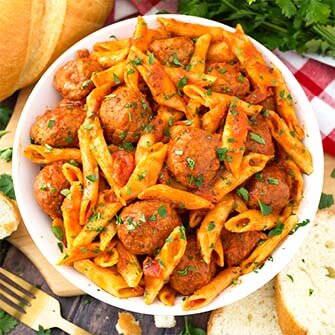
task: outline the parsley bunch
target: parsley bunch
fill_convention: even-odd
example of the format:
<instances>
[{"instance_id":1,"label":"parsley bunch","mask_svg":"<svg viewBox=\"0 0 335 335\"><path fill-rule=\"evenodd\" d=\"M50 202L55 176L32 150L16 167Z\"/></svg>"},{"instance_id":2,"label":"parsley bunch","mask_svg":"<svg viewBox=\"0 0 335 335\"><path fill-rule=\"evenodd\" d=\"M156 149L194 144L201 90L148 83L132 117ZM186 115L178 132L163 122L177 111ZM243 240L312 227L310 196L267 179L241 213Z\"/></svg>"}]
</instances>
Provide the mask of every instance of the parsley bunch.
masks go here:
<instances>
[{"instance_id":1,"label":"parsley bunch","mask_svg":"<svg viewBox=\"0 0 335 335\"><path fill-rule=\"evenodd\" d=\"M335 57L335 0L209 0L205 1L199 0L179 0L179 12L183 14L199 16L215 20L234 26L238 23L242 25L245 32L259 41L270 49L278 48L283 51L291 50L295 50L299 53L316 53Z\"/></svg>"}]
</instances>

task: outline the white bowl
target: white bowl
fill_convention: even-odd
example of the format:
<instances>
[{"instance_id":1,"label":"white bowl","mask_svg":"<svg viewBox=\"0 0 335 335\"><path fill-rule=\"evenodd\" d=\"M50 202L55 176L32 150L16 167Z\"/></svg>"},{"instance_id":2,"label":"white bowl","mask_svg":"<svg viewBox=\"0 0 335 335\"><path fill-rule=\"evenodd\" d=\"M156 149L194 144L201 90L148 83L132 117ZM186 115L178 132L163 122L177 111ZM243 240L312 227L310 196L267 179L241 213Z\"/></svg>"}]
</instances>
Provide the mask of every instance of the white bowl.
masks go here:
<instances>
[{"instance_id":1,"label":"white bowl","mask_svg":"<svg viewBox=\"0 0 335 335\"><path fill-rule=\"evenodd\" d=\"M285 241L273 254L273 261L267 261L262 269L257 273L251 273L241 277L241 284L227 289L223 292L209 305L197 310L187 312L181 309L181 299L179 297L174 307L166 307L158 301L149 306L145 304L142 297L119 299L100 289L88 279L69 266L54 266L60 255L56 240L50 228L50 220L42 211L34 200L33 189L34 178L40 169L38 165L34 164L24 157L23 150L30 142L30 129L37 116L45 112L46 107L53 108L61 98L52 85L53 75L58 68L74 57L77 50L85 48L91 49L95 42L107 40L110 35L115 35L119 38L127 38L131 36L134 30L136 18L110 25L84 38L69 49L54 62L36 85L25 106L18 124L14 142L13 161L13 172L15 192L19 208L26 226L33 240L47 260L71 283L92 296L113 306L140 313L156 315L183 315L204 312L218 308L236 301L252 293L273 278L289 261L302 243L310 228L310 224L300 229L294 234L289 236ZM275 66L282 72L296 105L297 113L307 135L304 142L312 154L314 167L314 172L309 176L304 176L304 196L301 202L298 213L300 220L308 218L312 221L317 210L323 179L323 153L320 134L312 108L303 90L293 75L287 68L273 53L257 42L253 41L256 47L263 55L267 61ZM180 15L168 15L180 21L220 27L232 32L232 28L210 20L196 17ZM156 15L143 17L151 28L157 26Z\"/></svg>"}]
</instances>

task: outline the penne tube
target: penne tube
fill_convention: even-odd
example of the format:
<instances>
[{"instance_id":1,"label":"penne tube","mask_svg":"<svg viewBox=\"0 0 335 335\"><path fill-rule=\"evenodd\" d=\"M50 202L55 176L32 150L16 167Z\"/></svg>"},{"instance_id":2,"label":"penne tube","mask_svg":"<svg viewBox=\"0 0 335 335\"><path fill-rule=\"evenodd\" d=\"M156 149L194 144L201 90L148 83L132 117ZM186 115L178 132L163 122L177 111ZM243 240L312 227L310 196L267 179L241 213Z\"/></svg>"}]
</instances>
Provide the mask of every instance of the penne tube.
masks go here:
<instances>
[{"instance_id":1,"label":"penne tube","mask_svg":"<svg viewBox=\"0 0 335 335\"><path fill-rule=\"evenodd\" d=\"M295 208L300 202L302 198L303 194L303 184L304 186L303 178L302 174L299 168L295 162L291 160L286 160L285 163L288 169L288 178L290 189L290 199L294 200L294 204Z\"/></svg>"},{"instance_id":2,"label":"penne tube","mask_svg":"<svg viewBox=\"0 0 335 335\"><path fill-rule=\"evenodd\" d=\"M210 264L212 252L219 237L222 229L227 218L233 207L234 199L232 195L228 194L211 210L206 214L197 233L197 239L199 243L202 257L207 264Z\"/></svg>"},{"instance_id":3,"label":"penne tube","mask_svg":"<svg viewBox=\"0 0 335 335\"><path fill-rule=\"evenodd\" d=\"M64 199L61 208L63 219L63 223L65 232L66 244L69 249L72 249L74 239L78 235L81 230L80 219L80 210L82 195L82 186L81 182L76 181L71 185L70 190L65 190L69 192Z\"/></svg>"},{"instance_id":4,"label":"penne tube","mask_svg":"<svg viewBox=\"0 0 335 335\"><path fill-rule=\"evenodd\" d=\"M94 263L101 267L105 268L109 268L114 266L115 265L119 262L119 254L116 248L114 247L109 247L107 251L106 249L106 252L103 252L94 258Z\"/></svg>"},{"instance_id":5,"label":"penne tube","mask_svg":"<svg viewBox=\"0 0 335 335\"><path fill-rule=\"evenodd\" d=\"M154 199L171 202L178 206L189 210L206 209L214 207L209 201L193 193L174 188L167 185L161 184L157 184L147 188L138 195L138 198L143 200Z\"/></svg>"},{"instance_id":6,"label":"penne tube","mask_svg":"<svg viewBox=\"0 0 335 335\"><path fill-rule=\"evenodd\" d=\"M201 223L205 215L204 211L196 210L192 211L190 211L189 218L189 226L192 228L196 227L197 225Z\"/></svg>"},{"instance_id":7,"label":"penne tube","mask_svg":"<svg viewBox=\"0 0 335 335\"><path fill-rule=\"evenodd\" d=\"M126 298L143 295L143 288L139 286L135 288L130 288L125 281L121 275L113 268L103 268L97 265L93 262L89 260L82 260L74 263L74 268L79 272L83 274L98 286L107 292L119 298Z\"/></svg>"},{"instance_id":8,"label":"penne tube","mask_svg":"<svg viewBox=\"0 0 335 335\"><path fill-rule=\"evenodd\" d=\"M69 182L71 185L75 182L81 182L79 183L83 184L83 178L81 169L69 163L64 163L62 167L62 171L65 177Z\"/></svg>"},{"instance_id":9,"label":"penne tube","mask_svg":"<svg viewBox=\"0 0 335 335\"><path fill-rule=\"evenodd\" d=\"M233 210L239 213L243 213L243 212L248 210L248 208L244 201L238 196L236 195L234 195L234 199Z\"/></svg>"},{"instance_id":10,"label":"penne tube","mask_svg":"<svg viewBox=\"0 0 335 335\"><path fill-rule=\"evenodd\" d=\"M107 247L109 247L113 239L117 232L117 227L114 219L108 223L100 234L100 249L103 251L107 249Z\"/></svg>"},{"instance_id":11,"label":"penne tube","mask_svg":"<svg viewBox=\"0 0 335 335\"><path fill-rule=\"evenodd\" d=\"M137 144L135 154L135 161L137 165L143 156L148 154L150 150L150 149L156 142L155 136L153 132L149 133L146 133L142 134Z\"/></svg>"},{"instance_id":12,"label":"penne tube","mask_svg":"<svg viewBox=\"0 0 335 335\"><path fill-rule=\"evenodd\" d=\"M231 62L236 60L235 56L228 46L226 42L222 41L218 41L210 44L207 54L207 59L208 61L219 62Z\"/></svg>"},{"instance_id":13,"label":"penne tube","mask_svg":"<svg viewBox=\"0 0 335 335\"><path fill-rule=\"evenodd\" d=\"M61 257L57 263L57 265L68 265L80 260L93 258L98 257L96 256L102 252L99 248L99 243L95 242L84 246L74 247L67 249L62 253Z\"/></svg>"},{"instance_id":14,"label":"penne tube","mask_svg":"<svg viewBox=\"0 0 335 335\"><path fill-rule=\"evenodd\" d=\"M210 34L213 41L219 41L223 39L223 29L216 27L210 27L198 24L189 23L183 22L168 18L158 17L157 20L167 31L176 35L187 36L185 37L195 38L205 34Z\"/></svg>"},{"instance_id":15,"label":"penne tube","mask_svg":"<svg viewBox=\"0 0 335 335\"><path fill-rule=\"evenodd\" d=\"M225 289L233 283L241 274L241 269L238 267L231 267L233 268L228 268L222 271L208 284L196 291L190 296L186 298L182 304L182 308L185 310L192 310L197 309L203 307L207 305L215 298Z\"/></svg>"},{"instance_id":16,"label":"penne tube","mask_svg":"<svg viewBox=\"0 0 335 335\"><path fill-rule=\"evenodd\" d=\"M191 122L190 126L199 127L200 129L201 125L201 122L199 114L200 109L201 105L200 103L193 99L189 99L188 103L187 104L185 113L186 115L187 121L185 122Z\"/></svg>"},{"instance_id":17,"label":"penne tube","mask_svg":"<svg viewBox=\"0 0 335 335\"><path fill-rule=\"evenodd\" d=\"M23 152L25 156L34 163L41 164L49 164L61 160L67 161L74 160L80 163L82 159L80 150L75 148L54 148L48 145L37 145L31 144L26 147Z\"/></svg>"},{"instance_id":18,"label":"penne tube","mask_svg":"<svg viewBox=\"0 0 335 335\"><path fill-rule=\"evenodd\" d=\"M284 119L291 133L294 134L301 141L304 137L304 132L303 128L299 125L299 121L296 115L292 96L290 94L286 84L281 75L278 69L273 70L277 73L278 78L278 84L275 88L275 97L276 105L277 109L276 110L280 116Z\"/></svg>"},{"instance_id":19,"label":"penne tube","mask_svg":"<svg viewBox=\"0 0 335 335\"><path fill-rule=\"evenodd\" d=\"M181 112L185 112L185 105L183 100L178 94L175 86L169 77L164 70L164 67L157 60L149 61L149 57L147 56L141 51L134 46L130 49L134 52L138 60L139 65L137 65L137 69L140 73L148 86L152 94L154 100L161 105L173 108Z\"/></svg>"},{"instance_id":20,"label":"penne tube","mask_svg":"<svg viewBox=\"0 0 335 335\"><path fill-rule=\"evenodd\" d=\"M189 64L190 66L190 70L191 72L200 73L204 73L205 71L205 65L207 52L211 41L211 35L208 33L198 37L195 43L194 47L194 51Z\"/></svg>"},{"instance_id":21,"label":"penne tube","mask_svg":"<svg viewBox=\"0 0 335 335\"><path fill-rule=\"evenodd\" d=\"M241 264L243 274L249 273L249 272L257 270L264 262L273 252L285 238L293 228L294 228L298 221L297 215L291 215L285 220L283 224L283 228L280 234L276 235L270 237L261 244L256 247L247 259L244 260Z\"/></svg>"},{"instance_id":22,"label":"penne tube","mask_svg":"<svg viewBox=\"0 0 335 335\"><path fill-rule=\"evenodd\" d=\"M224 254L223 249L222 242L220 238L218 238L215 244L214 251L214 252L216 255L216 264L221 267L224 267Z\"/></svg>"},{"instance_id":23,"label":"penne tube","mask_svg":"<svg viewBox=\"0 0 335 335\"><path fill-rule=\"evenodd\" d=\"M91 53L90 57L98 62L101 66L105 68L109 68L125 60L128 54L129 50L129 46L122 49L113 51L96 51L92 53Z\"/></svg>"},{"instance_id":24,"label":"penne tube","mask_svg":"<svg viewBox=\"0 0 335 335\"><path fill-rule=\"evenodd\" d=\"M249 116L253 116L259 114L263 107L260 105L256 105L250 104L236 97L229 95L221 93L213 92L194 85L186 85L183 89L184 93L190 98L195 100L201 104L211 109L221 103L225 105L234 104L234 108L235 107L243 109L245 113Z\"/></svg>"},{"instance_id":25,"label":"penne tube","mask_svg":"<svg viewBox=\"0 0 335 335\"><path fill-rule=\"evenodd\" d=\"M137 287L139 284L142 277L143 273L141 266L137 258L137 256L131 253L125 248L121 242L117 242L116 248L119 258L117 265L117 270L122 276L127 283L128 287Z\"/></svg>"},{"instance_id":26,"label":"penne tube","mask_svg":"<svg viewBox=\"0 0 335 335\"><path fill-rule=\"evenodd\" d=\"M304 173L309 174L313 173L313 168L312 157L309 151L301 141L296 137L292 136L288 127L284 120L276 113L272 111L269 111L269 116L266 121L270 129L271 133L273 137L280 145L283 149L295 162Z\"/></svg>"},{"instance_id":27,"label":"penne tube","mask_svg":"<svg viewBox=\"0 0 335 335\"><path fill-rule=\"evenodd\" d=\"M215 182L213 186L213 191L216 202L220 201L223 197L245 181L254 174L264 169L266 163L274 156L269 156L261 154L255 153L251 153L243 157L240 169L240 173L236 176L233 176L231 172L225 171Z\"/></svg>"},{"instance_id":28,"label":"penne tube","mask_svg":"<svg viewBox=\"0 0 335 335\"><path fill-rule=\"evenodd\" d=\"M143 191L147 188L156 184L161 170L163 166L167 152L167 146L161 142L155 144L150 148L150 152L144 154L136 166L128 181L126 185L121 188L120 193L120 197L125 201L129 200L134 199Z\"/></svg>"},{"instance_id":29,"label":"penne tube","mask_svg":"<svg viewBox=\"0 0 335 335\"><path fill-rule=\"evenodd\" d=\"M270 214L265 216L258 210L250 209L231 218L225 222L224 227L231 232L240 233L250 231L261 231L271 229L277 224L278 216L273 214Z\"/></svg>"},{"instance_id":30,"label":"penne tube","mask_svg":"<svg viewBox=\"0 0 335 335\"><path fill-rule=\"evenodd\" d=\"M104 99L111 91L112 86L114 86L114 82L108 82L106 83L93 89L87 97L86 100L86 106L87 118L84 122L84 126L86 126L90 123L89 120L94 114L98 114L101 104Z\"/></svg>"},{"instance_id":31,"label":"penne tube","mask_svg":"<svg viewBox=\"0 0 335 335\"><path fill-rule=\"evenodd\" d=\"M116 86L118 83L122 83L125 79L125 75L127 64L126 66L126 61L123 61L105 70L99 72L95 72L92 76L91 79L94 84L96 87L100 87L107 84L112 86Z\"/></svg>"},{"instance_id":32,"label":"penne tube","mask_svg":"<svg viewBox=\"0 0 335 335\"><path fill-rule=\"evenodd\" d=\"M82 201L80 207L80 224L84 225L89 217L90 217L96 204L98 199L99 185L99 169L96 161L90 149L90 142L89 133L87 125L91 124L89 119L86 119L79 129L78 133L79 143L81 153L82 157L83 181L83 185L84 187Z\"/></svg>"},{"instance_id":33,"label":"penne tube","mask_svg":"<svg viewBox=\"0 0 335 335\"><path fill-rule=\"evenodd\" d=\"M175 268L177 266L185 252L187 243L184 226L177 226L171 233L164 244L159 252L155 257L155 261L158 262L161 268L161 275L158 277L149 276L145 276L145 289L144 300L146 304L150 304L153 302L157 295L164 285L165 281L167 281Z\"/></svg>"},{"instance_id":34,"label":"penne tube","mask_svg":"<svg viewBox=\"0 0 335 335\"><path fill-rule=\"evenodd\" d=\"M198 73L184 70L183 68L179 67L164 66L164 70L175 85L178 88L182 91L183 86L187 85L185 84L190 84L195 85L199 87L204 87L212 85L216 80L217 78L214 76L202 73Z\"/></svg>"},{"instance_id":35,"label":"penne tube","mask_svg":"<svg viewBox=\"0 0 335 335\"><path fill-rule=\"evenodd\" d=\"M164 285L162 289L160 290L158 294L158 298L164 305L169 306L173 306L174 304L175 299L176 295L176 291L173 289L168 285Z\"/></svg>"},{"instance_id":36,"label":"penne tube","mask_svg":"<svg viewBox=\"0 0 335 335\"><path fill-rule=\"evenodd\" d=\"M134 32L131 42L135 47L142 51L144 51L148 49L150 40L152 35L149 32L149 30L147 24L143 18L142 16L137 16L137 21Z\"/></svg>"},{"instance_id":37,"label":"penne tube","mask_svg":"<svg viewBox=\"0 0 335 335\"><path fill-rule=\"evenodd\" d=\"M116 51L121 50L128 47L129 49L131 42L129 38L128 39L114 40L102 42L98 42L94 44L93 49L95 51Z\"/></svg>"},{"instance_id":38,"label":"penne tube","mask_svg":"<svg viewBox=\"0 0 335 335\"><path fill-rule=\"evenodd\" d=\"M220 103L215 106L215 107L211 108L208 112L204 113L201 120L202 126L203 129L211 133L215 133L217 129L218 129L221 122L223 122L226 116L228 108L228 104L224 103Z\"/></svg>"},{"instance_id":39,"label":"penne tube","mask_svg":"<svg viewBox=\"0 0 335 335\"><path fill-rule=\"evenodd\" d=\"M226 151L224 159L224 163L227 169L232 172L233 176L237 176L239 174L243 156L245 151L245 147L249 128L248 123L248 118L246 114L242 108L237 106L236 107L231 103L228 111L224 128L222 135L222 146Z\"/></svg>"},{"instance_id":40,"label":"penne tube","mask_svg":"<svg viewBox=\"0 0 335 335\"><path fill-rule=\"evenodd\" d=\"M159 28L152 29L148 29L148 33L150 37L150 43L156 40L169 38L169 34L168 33L164 28L165 27L157 27Z\"/></svg>"}]
</instances>

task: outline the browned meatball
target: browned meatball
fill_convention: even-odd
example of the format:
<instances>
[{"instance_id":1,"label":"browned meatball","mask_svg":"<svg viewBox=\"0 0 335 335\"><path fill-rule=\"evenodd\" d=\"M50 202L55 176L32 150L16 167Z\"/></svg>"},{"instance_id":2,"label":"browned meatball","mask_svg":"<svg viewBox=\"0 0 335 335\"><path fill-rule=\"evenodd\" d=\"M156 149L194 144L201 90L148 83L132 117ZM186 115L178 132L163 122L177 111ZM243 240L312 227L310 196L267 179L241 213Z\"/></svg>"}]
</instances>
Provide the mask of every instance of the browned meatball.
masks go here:
<instances>
[{"instance_id":1,"label":"browned meatball","mask_svg":"<svg viewBox=\"0 0 335 335\"><path fill-rule=\"evenodd\" d=\"M53 82L56 89L63 97L74 100L80 100L86 97L94 87L93 83L90 79L92 74L102 70L102 68L98 62L90 58L88 50L82 50L77 53L77 59L68 61L65 65L58 69L54 77L54 81Z\"/></svg>"},{"instance_id":2,"label":"browned meatball","mask_svg":"<svg viewBox=\"0 0 335 335\"><path fill-rule=\"evenodd\" d=\"M162 64L179 65L179 63L186 65L189 63L191 55L193 54L194 48L193 43L191 39L186 37L171 37L173 38L162 39L156 40L151 43L149 47L153 52L155 56Z\"/></svg>"},{"instance_id":3,"label":"browned meatball","mask_svg":"<svg viewBox=\"0 0 335 335\"><path fill-rule=\"evenodd\" d=\"M107 142L116 144L120 144L126 142L136 143L145 126L149 123L152 117L152 112L147 101L143 95L125 86L120 86L111 94L105 97L102 103L99 114Z\"/></svg>"},{"instance_id":4,"label":"browned meatball","mask_svg":"<svg viewBox=\"0 0 335 335\"><path fill-rule=\"evenodd\" d=\"M247 139L246 144L246 153L253 152L268 155L274 155L274 146L270 130L264 118L261 114L256 117L252 117L250 121L250 128Z\"/></svg>"},{"instance_id":5,"label":"browned meatball","mask_svg":"<svg viewBox=\"0 0 335 335\"><path fill-rule=\"evenodd\" d=\"M221 237L224 253L225 263L228 267L235 266L241 263L251 252L256 246L261 239L266 239L266 235L259 231L254 231L239 233L233 233L225 229L223 229L221 233Z\"/></svg>"},{"instance_id":6,"label":"browned meatball","mask_svg":"<svg viewBox=\"0 0 335 335\"><path fill-rule=\"evenodd\" d=\"M118 227L117 235L127 249L134 254L147 254L151 255L164 244L165 240L176 226L181 225L181 221L176 211L171 206L169 203L156 200L151 200L147 201L138 201L124 208L120 215L122 222Z\"/></svg>"},{"instance_id":7,"label":"browned meatball","mask_svg":"<svg viewBox=\"0 0 335 335\"><path fill-rule=\"evenodd\" d=\"M217 79L211 87L213 91L229 94L234 96L243 97L249 92L250 88L250 83L247 77L246 77L240 72L240 68L239 64L209 62L206 67L207 73L216 77Z\"/></svg>"},{"instance_id":8,"label":"browned meatball","mask_svg":"<svg viewBox=\"0 0 335 335\"><path fill-rule=\"evenodd\" d=\"M220 164L216 151L219 146L219 139L217 136L198 128L183 126L177 126L173 132L169 143L167 161L167 167L181 184L190 188L198 188L209 183L215 176L219 168Z\"/></svg>"},{"instance_id":9,"label":"browned meatball","mask_svg":"<svg viewBox=\"0 0 335 335\"><path fill-rule=\"evenodd\" d=\"M70 185L64 176L62 172L62 166L64 162L58 161L45 166L38 174L35 179L34 186L34 192L35 198L42 210L52 218L62 218L61 209L61 205L63 201L64 197L60 192L64 189L68 189Z\"/></svg>"},{"instance_id":10,"label":"browned meatball","mask_svg":"<svg viewBox=\"0 0 335 335\"><path fill-rule=\"evenodd\" d=\"M55 109L46 111L42 116L38 116L31 129L30 136L32 140L35 144L40 144L42 145L47 144L53 147L75 147L79 146L77 133L80 126L84 120L86 115L81 102L63 99Z\"/></svg>"},{"instance_id":11,"label":"browned meatball","mask_svg":"<svg viewBox=\"0 0 335 335\"><path fill-rule=\"evenodd\" d=\"M212 262L209 264L205 263L202 258L199 246L197 244L196 238L192 236L187 241L187 245L185 253L177 266L170 277L170 286L180 293L184 295L189 295L203 286L210 282L215 274L216 266L214 262Z\"/></svg>"},{"instance_id":12,"label":"browned meatball","mask_svg":"<svg viewBox=\"0 0 335 335\"><path fill-rule=\"evenodd\" d=\"M279 165L272 164L265 167L263 171L259 173L252 177L246 186L249 192L249 196L248 205L249 208L259 208L259 201L266 204L271 206L273 212L277 213L287 204L289 199L290 193L287 177L285 170Z\"/></svg>"}]
</instances>

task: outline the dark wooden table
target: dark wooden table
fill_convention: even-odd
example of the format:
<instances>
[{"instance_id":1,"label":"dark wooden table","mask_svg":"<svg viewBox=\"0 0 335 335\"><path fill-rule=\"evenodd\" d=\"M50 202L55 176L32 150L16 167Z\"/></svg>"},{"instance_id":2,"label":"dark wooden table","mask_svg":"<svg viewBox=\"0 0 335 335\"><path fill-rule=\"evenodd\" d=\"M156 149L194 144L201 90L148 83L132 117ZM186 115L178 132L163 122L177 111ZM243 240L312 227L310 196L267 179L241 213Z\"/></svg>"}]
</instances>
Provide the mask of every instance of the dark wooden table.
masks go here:
<instances>
[{"instance_id":1,"label":"dark wooden table","mask_svg":"<svg viewBox=\"0 0 335 335\"><path fill-rule=\"evenodd\" d=\"M45 281L31 262L17 249L6 241L0 241L0 258L1 266L42 289L48 293L54 296L60 301L62 313L65 318L90 332L93 335L112 335L117 334L115 327L118 317L118 312L123 311L119 309L99 301L92 297L87 295L67 298L62 298L54 295L50 290ZM184 326L184 321L183 317L177 317L177 327L169 329L160 329L155 327L153 316L135 313L133 313L137 320L139 320L143 330L143 335L179 335ZM189 317L193 325L206 329L209 316L210 313L201 313ZM31 335L36 334L36 332L20 323L8 334L13 335ZM67 334L54 328L51 333L52 335Z\"/></svg>"}]
</instances>

